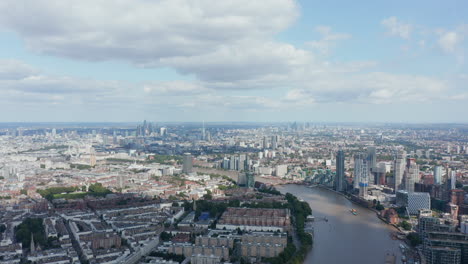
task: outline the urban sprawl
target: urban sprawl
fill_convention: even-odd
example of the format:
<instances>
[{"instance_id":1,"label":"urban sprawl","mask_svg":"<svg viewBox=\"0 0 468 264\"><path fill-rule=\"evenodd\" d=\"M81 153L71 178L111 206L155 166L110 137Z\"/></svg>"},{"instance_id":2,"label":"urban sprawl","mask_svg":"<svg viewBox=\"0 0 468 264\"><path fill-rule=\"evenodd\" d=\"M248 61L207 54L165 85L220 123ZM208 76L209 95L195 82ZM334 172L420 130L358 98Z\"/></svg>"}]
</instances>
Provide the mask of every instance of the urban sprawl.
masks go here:
<instances>
[{"instance_id":1,"label":"urban sprawl","mask_svg":"<svg viewBox=\"0 0 468 264\"><path fill-rule=\"evenodd\" d=\"M237 123L154 123L145 121L138 124L0 124L0 264L23 263L130 263L183 263L204 264L227 263L302 263L313 246L314 214L308 203L292 194L279 192L274 186L286 184L297 184L337 192L355 203L358 210L373 210L381 220L395 227L394 239L400 239L405 263L456 264L468 262L468 125L457 124L320 124L299 122L271 124Z\"/></svg>"}]
</instances>

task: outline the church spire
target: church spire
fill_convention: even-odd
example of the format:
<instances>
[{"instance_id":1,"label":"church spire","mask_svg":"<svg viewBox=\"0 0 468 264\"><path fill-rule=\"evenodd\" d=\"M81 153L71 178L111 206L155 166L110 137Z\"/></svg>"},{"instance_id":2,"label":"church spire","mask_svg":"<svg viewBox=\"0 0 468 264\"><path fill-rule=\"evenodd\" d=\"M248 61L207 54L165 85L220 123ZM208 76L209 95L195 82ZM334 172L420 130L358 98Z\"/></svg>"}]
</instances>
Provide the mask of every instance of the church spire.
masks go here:
<instances>
[{"instance_id":1,"label":"church spire","mask_svg":"<svg viewBox=\"0 0 468 264\"><path fill-rule=\"evenodd\" d=\"M31 238L30 247L30 253L32 254L36 252L34 241L34 237L32 232L31 234Z\"/></svg>"}]
</instances>

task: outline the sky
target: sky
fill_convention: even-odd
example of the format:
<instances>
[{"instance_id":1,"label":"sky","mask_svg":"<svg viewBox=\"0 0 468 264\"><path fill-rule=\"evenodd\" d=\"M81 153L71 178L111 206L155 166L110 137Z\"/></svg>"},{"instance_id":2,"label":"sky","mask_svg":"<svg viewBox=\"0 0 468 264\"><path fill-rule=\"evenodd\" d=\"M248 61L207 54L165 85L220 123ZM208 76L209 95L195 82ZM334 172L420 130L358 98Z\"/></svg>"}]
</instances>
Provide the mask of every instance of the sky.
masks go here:
<instances>
[{"instance_id":1,"label":"sky","mask_svg":"<svg viewBox=\"0 0 468 264\"><path fill-rule=\"evenodd\" d=\"M468 123L468 1L418 1L395 1L230 0L1 0L0 6L0 122L132 122L144 119L154 121L228 121L274 122L291 121L326 122L411 122L415 123L446 122Z\"/></svg>"}]
</instances>

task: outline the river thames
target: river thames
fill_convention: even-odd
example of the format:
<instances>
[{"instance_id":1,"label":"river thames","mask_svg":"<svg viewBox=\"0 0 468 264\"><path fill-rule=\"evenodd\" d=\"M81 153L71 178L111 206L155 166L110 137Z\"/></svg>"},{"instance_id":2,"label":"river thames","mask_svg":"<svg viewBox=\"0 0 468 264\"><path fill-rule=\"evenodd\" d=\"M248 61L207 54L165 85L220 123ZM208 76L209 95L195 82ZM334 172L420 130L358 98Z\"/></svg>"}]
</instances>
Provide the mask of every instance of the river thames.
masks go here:
<instances>
[{"instance_id":1,"label":"river thames","mask_svg":"<svg viewBox=\"0 0 468 264\"><path fill-rule=\"evenodd\" d=\"M358 264L370 264L385 263L385 258L387 254L395 254L397 263L401 263L401 253L399 247L400 241L392 239L390 235L395 228L382 222L373 211L360 207L338 194L318 187L310 188L300 185L286 185L275 187L284 194L288 192L309 203L316 221L314 223L314 244L304 263L323 264L341 263ZM354 208L359 213L355 216L349 211ZM325 216L328 220L328 222L322 220Z\"/></svg>"}]
</instances>

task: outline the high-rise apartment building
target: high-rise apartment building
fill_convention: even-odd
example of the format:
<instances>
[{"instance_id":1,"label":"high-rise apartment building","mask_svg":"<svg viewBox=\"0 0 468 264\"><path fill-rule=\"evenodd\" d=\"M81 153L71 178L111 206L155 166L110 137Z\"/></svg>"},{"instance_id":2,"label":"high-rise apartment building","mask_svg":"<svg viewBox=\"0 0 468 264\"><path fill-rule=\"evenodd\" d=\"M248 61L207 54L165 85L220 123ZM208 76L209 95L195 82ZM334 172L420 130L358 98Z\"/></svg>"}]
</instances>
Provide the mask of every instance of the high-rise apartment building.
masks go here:
<instances>
[{"instance_id":1,"label":"high-rise apartment building","mask_svg":"<svg viewBox=\"0 0 468 264\"><path fill-rule=\"evenodd\" d=\"M354 156L354 167L353 184L353 188L355 189L359 189L359 184L362 173L363 162L362 155L363 154L359 153Z\"/></svg>"},{"instance_id":2,"label":"high-rise apartment building","mask_svg":"<svg viewBox=\"0 0 468 264\"><path fill-rule=\"evenodd\" d=\"M414 186L416 182L419 182L419 167L416 163L416 160L413 158L408 158L404 175L405 179L405 190L409 192L414 192Z\"/></svg>"},{"instance_id":3,"label":"high-rise apartment building","mask_svg":"<svg viewBox=\"0 0 468 264\"><path fill-rule=\"evenodd\" d=\"M377 161L376 156L376 148L372 146L367 148L368 158L368 165L370 170L374 169L376 166Z\"/></svg>"},{"instance_id":4,"label":"high-rise apartment building","mask_svg":"<svg viewBox=\"0 0 468 264\"><path fill-rule=\"evenodd\" d=\"M364 198L367 194L367 189L369 181L369 177L370 171L369 173L367 154L363 153L359 153L355 155L354 172L354 188L360 189L359 190L359 195Z\"/></svg>"},{"instance_id":5,"label":"high-rise apartment building","mask_svg":"<svg viewBox=\"0 0 468 264\"><path fill-rule=\"evenodd\" d=\"M263 149L267 149L268 147L268 142L266 137L264 137L263 140Z\"/></svg>"},{"instance_id":6,"label":"high-rise apartment building","mask_svg":"<svg viewBox=\"0 0 468 264\"><path fill-rule=\"evenodd\" d=\"M434 183L437 184L442 184L442 176L443 170L442 166L435 166L433 170L434 178Z\"/></svg>"},{"instance_id":7,"label":"high-rise apartment building","mask_svg":"<svg viewBox=\"0 0 468 264\"><path fill-rule=\"evenodd\" d=\"M341 150L339 150L337 155L336 158L336 167L335 186L335 190L340 192L344 190L344 179L345 181L344 174L345 169L344 162L344 152Z\"/></svg>"},{"instance_id":8,"label":"high-rise apartment building","mask_svg":"<svg viewBox=\"0 0 468 264\"><path fill-rule=\"evenodd\" d=\"M184 153L183 158L183 173L191 173L193 169L193 164L192 155L189 153Z\"/></svg>"},{"instance_id":9,"label":"high-rise apartment building","mask_svg":"<svg viewBox=\"0 0 468 264\"><path fill-rule=\"evenodd\" d=\"M402 185L405 168L405 164L406 152L404 151L400 151L396 153L393 166L394 171L394 187L395 193L399 190L403 189Z\"/></svg>"},{"instance_id":10,"label":"high-rise apartment building","mask_svg":"<svg viewBox=\"0 0 468 264\"><path fill-rule=\"evenodd\" d=\"M272 136L271 141L271 147L273 150L277 149L278 145L278 136L274 135L276 136Z\"/></svg>"}]
</instances>

